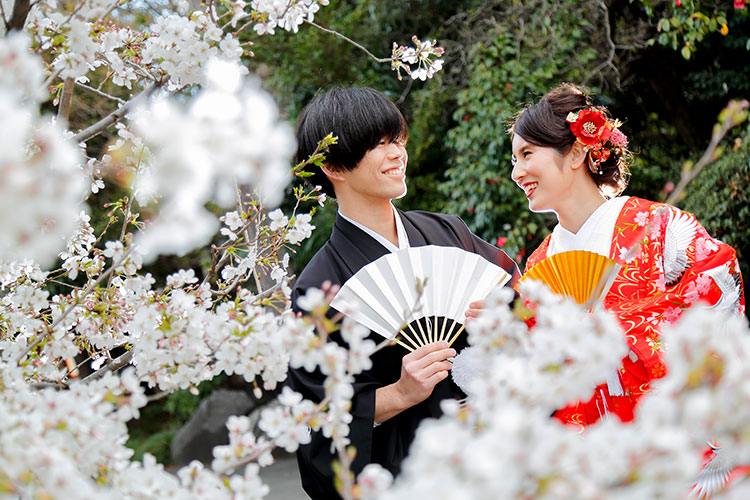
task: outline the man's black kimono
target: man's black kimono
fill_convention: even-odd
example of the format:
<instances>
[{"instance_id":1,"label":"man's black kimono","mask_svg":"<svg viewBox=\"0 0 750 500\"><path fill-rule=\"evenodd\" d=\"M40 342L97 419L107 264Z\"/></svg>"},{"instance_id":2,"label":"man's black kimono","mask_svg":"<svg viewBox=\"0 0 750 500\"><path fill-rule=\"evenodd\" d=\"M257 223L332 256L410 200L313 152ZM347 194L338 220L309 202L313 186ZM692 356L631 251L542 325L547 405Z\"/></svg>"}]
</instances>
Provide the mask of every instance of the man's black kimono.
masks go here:
<instances>
[{"instance_id":1,"label":"man's black kimono","mask_svg":"<svg viewBox=\"0 0 750 500\"><path fill-rule=\"evenodd\" d=\"M465 396L449 377L437 384L429 398L391 418L377 427L373 426L376 389L396 382L400 377L402 357L409 353L401 346L391 345L372 355L373 367L356 377L351 411L353 418L350 427L351 444L357 449L352 469L357 475L366 464L375 462L397 475L418 426L424 418L441 416L440 401L447 398L460 398ZM363 231L338 215L330 239L314 256L299 277L292 292L293 308L298 311L297 299L311 287L319 288L326 280L335 285L343 284L362 267L388 253L387 249ZM411 247L430 245L458 247L477 254L505 269L512 277L507 286L514 286L519 276L517 265L505 253L474 235L459 217L419 211L405 212L399 211ZM319 432L313 432L311 443L300 447L297 456L304 490L315 500L339 498L333 485L334 474L330 465L335 458L330 449L331 441ZM318 371L311 373L301 369L290 369L288 385L307 399L318 402L324 398L324 376ZM466 337L463 333L453 345L458 352L466 345ZM339 334L335 333L329 338L345 346ZM372 331L370 336L377 344L384 339Z\"/></svg>"}]
</instances>

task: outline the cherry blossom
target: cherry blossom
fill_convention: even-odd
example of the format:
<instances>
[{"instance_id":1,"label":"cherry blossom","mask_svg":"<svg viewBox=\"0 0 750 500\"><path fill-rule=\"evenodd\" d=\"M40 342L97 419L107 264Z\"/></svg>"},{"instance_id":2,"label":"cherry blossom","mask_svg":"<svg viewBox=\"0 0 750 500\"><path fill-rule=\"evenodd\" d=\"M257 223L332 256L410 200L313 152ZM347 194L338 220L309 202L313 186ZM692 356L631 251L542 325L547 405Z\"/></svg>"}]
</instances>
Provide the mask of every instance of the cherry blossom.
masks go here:
<instances>
[{"instance_id":1,"label":"cherry blossom","mask_svg":"<svg viewBox=\"0 0 750 500\"><path fill-rule=\"evenodd\" d=\"M132 114L133 126L151 151L155 151L136 180L135 189L148 199L151 193L158 193L164 198L160 203L160 215L138 240L145 254L152 258L159 253L183 253L207 242L218 229L215 218L203 207L208 200L215 200L221 207L233 203L235 183L263 186L263 201L271 205L278 202L283 189L290 179L288 166L295 147L290 127L279 120L277 108L270 97L257 88L257 84L247 80L244 84L238 67L227 62L213 61L206 72L209 82L187 111L176 103L160 98Z\"/></svg>"},{"instance_id":2,"label":"cherry blossom","mask_svg":"<svg viewBox=\"0 0 750 500\"><path fill-rule=\"evenodd\" d=\"M3 67L0 83L0 134L3 138L3 147L0 153L0 213L4 214L1 223L4 236L0 245L0 260L31 258L46 266L50 266L64 245L64 237L71 233L81 207L80 203L87 189L80 165L81 157L79 150L67 137L63 127L52 118L40 116L37 107L27 99L38 98L43 74L41 58L30 53L28 39L21 33L0 40L0 63Z\"/></svg>"}]
</instances>

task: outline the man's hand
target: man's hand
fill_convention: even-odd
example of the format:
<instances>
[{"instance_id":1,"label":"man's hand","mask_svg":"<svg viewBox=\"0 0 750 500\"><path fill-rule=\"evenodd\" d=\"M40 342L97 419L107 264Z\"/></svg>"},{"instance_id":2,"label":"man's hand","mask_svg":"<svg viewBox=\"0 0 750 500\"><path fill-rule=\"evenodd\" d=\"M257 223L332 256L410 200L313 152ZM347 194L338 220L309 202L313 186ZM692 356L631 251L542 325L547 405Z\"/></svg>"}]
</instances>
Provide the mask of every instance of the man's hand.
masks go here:
<instances>
[{"instance_id":1,"label":"man's hand","mask_svg":"<svg viewBox=\"0 0 750 500\"><path fill-rule=\"evenodd\" d=\"M456 355L456 351L448 346L448 342L440 341L420 348L403 357L400 379L396 383L402 401L409 407L416 405L428 398L437 384L447 377L452 366L446 359Z\"/></svg>"},{"instance_id":2,"label":"man's hand","mask_svg":"<svg viewBox=\"0 0 750 500\"><path fill-rule=\"evenodd\" d=\"M456 351L448 346L447 342L441 341L421 347L402 358L402 365L400 379L393 384L381 388L376 391L375 423L380 423L417 404L428 398L436 385L447 377L452 366L446 359L456 355Z\"/></svg>"},{"instance_id":3,"label":"man's hand","mask_svg":"<svg viewBox=\"0 0 750 500\"><path fill-rule=\"evenodd\" d=\"M469 304L469 310L468 308L465 314L466 318L466 323L470 322L478 317L484 307L484 300L479 300Z\"/></svg>"}]
</instances>

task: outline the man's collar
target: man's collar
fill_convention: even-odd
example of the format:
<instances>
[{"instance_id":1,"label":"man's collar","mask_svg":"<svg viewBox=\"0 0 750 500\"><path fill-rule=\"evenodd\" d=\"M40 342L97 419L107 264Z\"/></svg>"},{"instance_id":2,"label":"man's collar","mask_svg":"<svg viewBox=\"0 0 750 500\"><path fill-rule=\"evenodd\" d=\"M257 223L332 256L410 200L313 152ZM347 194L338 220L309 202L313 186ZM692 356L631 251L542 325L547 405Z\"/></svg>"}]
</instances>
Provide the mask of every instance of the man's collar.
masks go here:
<instances>
[{"instance_id":1,"label":"man's collar","mask_svg":"<svg viewBox=\"0 0 750 500\"><path fill-rule=\"evenodd\" d=\"M374 239L390 252L394 252L400 249L409 248L409 240L402 220L396 208L391 204L393 211L399 245L397 246L375 231L360 223L342 214L340 210L338 212L338 216L361 230Z\"/></svg>"}]
</instances>

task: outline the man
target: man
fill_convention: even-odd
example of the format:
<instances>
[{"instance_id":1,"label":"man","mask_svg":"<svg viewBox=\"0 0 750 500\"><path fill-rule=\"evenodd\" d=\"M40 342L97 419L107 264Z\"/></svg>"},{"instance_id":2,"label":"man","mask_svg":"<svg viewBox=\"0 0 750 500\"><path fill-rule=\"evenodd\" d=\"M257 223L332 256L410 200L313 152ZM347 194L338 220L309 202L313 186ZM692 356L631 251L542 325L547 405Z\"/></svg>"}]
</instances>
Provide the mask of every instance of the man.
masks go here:
<instances>
[{"instance_id":1,"label":"man","mask_svg":"<svg viewBox=\"0 0 750 500\"><path fill-rule=\"evenodd\" d=\"M405 195L406 141L408 134L406 122L398 108L383 94L368 88L336 88L314 99L302 112L297 123L296 134L298 142L297 161L305 160L313 153L319 141L331 132L338 137L337 144L330 147L324 166L310 178L312 183L321 185L324 193L337 199L339 211L329 240L313 257L296 282L292 295L293 306L298 312L297 300L311 287L320 288L325 281L341 286L361 268L389 252L412 246L434 245L458 247L479 254L511 273L510 287L518 280L517 265L500 250L476 237L458 217L418 211L404 212L395 208L391 201ZM447 398L461 398L463 394L448 377L451 364L447 360L457 353L444 342L438 342L408 353L398 345L389 346L372 355L373 367L356 377L351 411L350 438L356 452L352 471L357 474L367 463L376 462L397 475L420 420L441 415L440 401ZM320 433L313 433L311 443L300 448L297 455L304 489L314 499L337 498L331 465L335 458L330 449L330 441ZM288 384L306 398L319 402L324 396L324 375L291 368ZM466 345L465 334L455 344L457 350ZM340 334L335 333L329 338L343 345ZM376 342L383 339L371 332Z\"/></svg>"}]
</instances>

